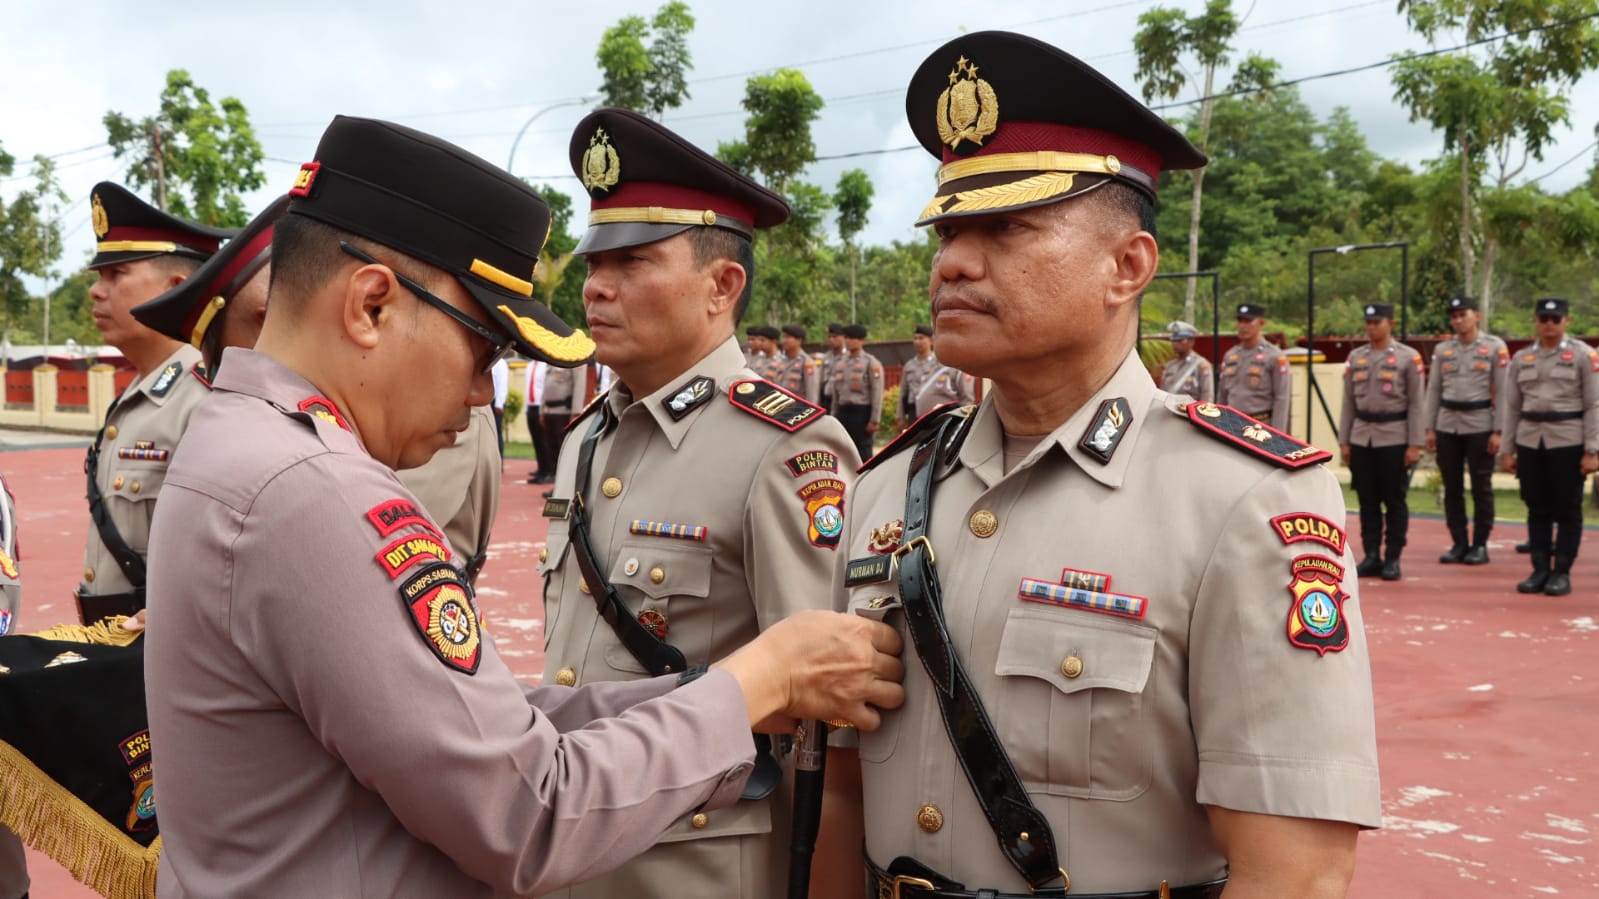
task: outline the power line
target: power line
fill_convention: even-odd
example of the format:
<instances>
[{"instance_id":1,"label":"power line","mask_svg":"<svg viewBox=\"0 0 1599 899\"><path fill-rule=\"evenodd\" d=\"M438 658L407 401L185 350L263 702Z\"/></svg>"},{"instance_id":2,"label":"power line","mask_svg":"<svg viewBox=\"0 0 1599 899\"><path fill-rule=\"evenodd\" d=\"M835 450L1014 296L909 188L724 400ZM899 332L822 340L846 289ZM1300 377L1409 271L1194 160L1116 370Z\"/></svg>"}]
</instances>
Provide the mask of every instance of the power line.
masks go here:
<instances>
[{"instance_id":1,"label":"power line","mask_svg":"<svg viewBox=\"0 0 1599 899\"><path fill-rule=\"evenodd\" d=\"M1599 140L1595 140L1586 146L1575 155L1546 172L1526 180L1525 185L1534 184L1556 173L1585 156L1590 151L1599 146Z\"/></svg>"}]
</instances>

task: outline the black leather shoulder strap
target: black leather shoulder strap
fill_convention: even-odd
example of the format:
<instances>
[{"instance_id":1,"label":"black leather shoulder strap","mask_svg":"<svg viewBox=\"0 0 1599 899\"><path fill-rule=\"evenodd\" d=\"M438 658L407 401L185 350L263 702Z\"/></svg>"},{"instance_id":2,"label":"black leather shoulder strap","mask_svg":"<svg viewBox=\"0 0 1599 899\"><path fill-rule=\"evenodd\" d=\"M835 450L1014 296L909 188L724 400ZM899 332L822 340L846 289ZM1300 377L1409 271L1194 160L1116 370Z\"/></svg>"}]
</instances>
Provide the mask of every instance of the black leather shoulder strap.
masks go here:
<instances>
[{"instance_id":1,"label":"black leather shoulder strap","mask_svg":"<svg viewBox=\"0 0 1599 899\"><path fill-rule=\"evenodd\" d=\"M949 403L938 406L906 427L903 431L876 453L858 469L858 473L863 473L877 466L884 460L897 454L903 450L915 446L937 428L945 416L949 414L960 413L969 408L957 403ZM970 411L963 413L969 416Z\"/></svg>"},{"instance_id":2,"label":"black leather shoulder strap","mask_svg":"<svg viewBox=\"0 0 1599 899\"><path fill-rule=\"evenodd\" d=\"M87 482L87 498L92 520L100 538L117 563L123 574L136 589L144 588L146 581L146 561L125 540L112 522L97 482L97 468L103 441L113 413L121 400L119 396L108 406L104 423L87 453L85 461L85 470Z\"/></svg>"}]
</instances>

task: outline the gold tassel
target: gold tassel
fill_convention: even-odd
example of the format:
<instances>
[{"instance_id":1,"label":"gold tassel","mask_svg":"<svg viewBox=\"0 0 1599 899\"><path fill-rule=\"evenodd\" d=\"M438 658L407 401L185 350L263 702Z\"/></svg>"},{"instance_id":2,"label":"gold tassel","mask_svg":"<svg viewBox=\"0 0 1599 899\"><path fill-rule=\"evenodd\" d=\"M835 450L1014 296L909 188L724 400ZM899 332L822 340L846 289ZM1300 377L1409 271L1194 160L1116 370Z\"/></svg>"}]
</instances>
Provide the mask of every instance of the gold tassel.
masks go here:
<instances>
[{"instance_id":1,"label":"gold tassel","mask_svg":"<svg viewBox=\"0 0 1599 899\"><path fill-rule=\"evenodd\" d=\"M93 625L61 624L28 635L48 640L112 646L128 646L142 635L142 631L129 631L122 628L121 624L128 616L115 616L97 622Z\"/></svg>"},{"instance_id":2,"label":"gold tassel","mask_svg":"<svg viewBox=\"0 0 1599 899\"><path fill-rule=\"evenodd\" d=\"M49 777L10 744L0 740L0 823L15 832L28 846L52 858L68 870L75 879L109 899L154 899L161 844L159 837L146 849Z\"/></svg>"}]
</instances>

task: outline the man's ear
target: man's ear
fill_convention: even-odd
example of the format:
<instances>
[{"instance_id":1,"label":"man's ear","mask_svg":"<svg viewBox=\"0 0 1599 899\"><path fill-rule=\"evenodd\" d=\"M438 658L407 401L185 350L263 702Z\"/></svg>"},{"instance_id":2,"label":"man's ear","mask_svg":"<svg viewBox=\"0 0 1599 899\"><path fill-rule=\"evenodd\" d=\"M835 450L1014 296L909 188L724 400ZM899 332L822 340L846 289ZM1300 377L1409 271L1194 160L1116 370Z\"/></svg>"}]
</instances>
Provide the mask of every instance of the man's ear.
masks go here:
<instances>
[{"instance_id":1,"label":"man's ear","mask_svg":"<svg viewBox=\"0 0 1599 899\"><path fill-rule=\"evenodd\" d=\"M713 282L713 290L708 311L714 316L720 315L735 309L747 282L747 273L742 265L726 257L713 260L707 267L707 273Z\"/></svg>"},{"instance_id":2,"label":"man's ear","mask_svg":"<svg viewBox=\"0 0 1599 899\"><path fill-rule=\"evenodd\" d=\"M341 312L342 323L348 337L362 348L371 349L378 345L380 333L392 320L394 313L391 305L400 297L399 285L392 272L383 265L367 264L353 271L345 282Z\"/></svg>"},{"instance_id":3,"label":"man's ear","mask_svg":"<svg viewBox=\"0 0 1599 899\"><path fill-rule=\"evenodd\" d=\"M1158 271L1159 250L1154 237L1145 230L1130 230L1114 240L1115 270L1111 281L1107 287L1106 304L1113 306L1135 304Z\"/></svg>"}]
</instances>

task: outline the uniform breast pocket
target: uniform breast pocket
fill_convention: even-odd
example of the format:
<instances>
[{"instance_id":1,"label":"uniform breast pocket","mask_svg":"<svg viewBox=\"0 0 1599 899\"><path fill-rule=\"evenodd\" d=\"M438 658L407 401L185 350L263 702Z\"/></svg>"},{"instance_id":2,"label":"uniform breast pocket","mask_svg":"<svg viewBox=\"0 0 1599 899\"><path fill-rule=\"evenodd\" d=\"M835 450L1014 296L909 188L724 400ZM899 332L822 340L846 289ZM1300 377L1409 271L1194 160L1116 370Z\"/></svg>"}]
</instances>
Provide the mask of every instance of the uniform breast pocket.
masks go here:
<instances>
[{"instance_id":1,"label":"uniform breast pocket","mask_svg":"<svg viewBox=\"0 0 1599 899\"><path fill-rule=\"evenodd\" d=\"M1574 381L1579 377L1579 373L1575 365L1562 364L1558 364L1550 370L1550 379L1558 381L1567 382Z\"/></svg>"},{"instance_id":2,"label":"uniform breast pocket","mask_svg":"<svg viewBox=\"0 0 1599 899\"><path fill-rule=\"evenodd\" d=\"M1155 698L1149 683L1157 630L1132 623L1103 620L1091 613L1019 608L1010 611L1001 640L994 673L1004 679L997 711L997 727L1019 773L1029 790L1070 797L1127 800L1142 794L1151 781L1153 757L1152 706Z\"/></svg>"},{"instance_id":3,"label":"uniform breast pocket","mask_svg":"<svg viewBox=\"0 0 1599 899\"><path fill-rule=\"evenodd\" d=\"M147 548L150 526L154 510L154 503L162 488L167 471L167 462L152 463L147 461L131 462L119 459L112 473L112 480L105 495L109 512L122 538L133 548L141 551Z\"/></svg>"},{"instance_id":4,"label":"uniform breast pocket","mask_svg":"<svg viewBox=\"0 0 1599 899\"><path fill-rule=\"evenodd\" d=\"M682 647L686 644L703 647L709 645L714 623L713 604L704 601L710 594L712 567L712 550L709 546L667 538L644 538L623 541L612 560L607 576L626 605L642 624L667 642ZM618 642L607 647L606 663L618 671L647 675L647 670ZM698 639L680 642L673 634L694 633ZM712 661L688 657L687 662L691 665Z\"/></svg>"},{"instance_id":5,"label":"uniform breast pocket","mask_svg":"<svg viewBox=\"0 0 1599 899\"><path fill-rule=\"evenodd\" d=\"M546 620L545 632L547 641L554 632L556 624L562 610L562 593L567 577L580 577L575 563L567 564L569 544L569 521L550 520L545 547L539 551L537 571L543 580L543 591Z\"/></svg>"},{"instance_id":6,"label":"uniform breast pocket","mask_svg":"<svg viewBox=\"0 0 1599 899\"><path fill-rule=\"evenodd\" d=\"M1532 365L1523 365L1518 367L1516 374L1518 385L1524 388L1537 380L1538 376L1536 366Z\"/></svg>"}]
</instances>

